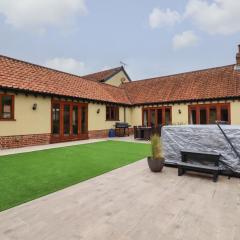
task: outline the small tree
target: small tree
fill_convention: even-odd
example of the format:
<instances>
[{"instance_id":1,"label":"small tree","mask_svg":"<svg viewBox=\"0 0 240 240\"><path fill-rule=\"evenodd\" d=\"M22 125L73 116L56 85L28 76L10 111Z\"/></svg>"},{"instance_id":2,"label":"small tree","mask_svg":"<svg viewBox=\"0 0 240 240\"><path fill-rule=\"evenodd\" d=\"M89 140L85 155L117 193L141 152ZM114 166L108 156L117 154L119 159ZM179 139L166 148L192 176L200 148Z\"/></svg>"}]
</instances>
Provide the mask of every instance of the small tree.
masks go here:
<instances>
[{"instance_id":1,"label":"small tree","mask_svg":"<svg viewBox=\"0 0 240 240\"><path fill-rule=\"evenodd\" d=\"M157 134L153 134L151 137L152 154L152 158L156 160L163 160L162 145L160 140L160 136Z\"/></svg>"}]
</instances>

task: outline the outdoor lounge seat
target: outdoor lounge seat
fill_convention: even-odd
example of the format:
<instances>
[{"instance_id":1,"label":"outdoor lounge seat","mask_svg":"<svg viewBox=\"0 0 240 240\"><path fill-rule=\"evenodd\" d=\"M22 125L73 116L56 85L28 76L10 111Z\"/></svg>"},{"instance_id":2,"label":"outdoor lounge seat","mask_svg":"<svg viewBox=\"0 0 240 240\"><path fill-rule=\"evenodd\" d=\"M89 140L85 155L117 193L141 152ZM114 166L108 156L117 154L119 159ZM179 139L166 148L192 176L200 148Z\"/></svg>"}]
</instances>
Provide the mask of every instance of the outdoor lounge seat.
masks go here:
<instances>
[{"instance_id":1,"label":"outdoor lounge seat","mask_svg":"<svg viewBox=\"0 0 240 240\"><path fill-rule=\"evenodd\" d=\"M201 152L181 151L182 160L178 165L178 176L182 176L187 171L192 171L211 174L213 175L213 180L215 183L218 179L219 169L219 162L220 154L217 153Z\"/></svg>"}]
</instances>

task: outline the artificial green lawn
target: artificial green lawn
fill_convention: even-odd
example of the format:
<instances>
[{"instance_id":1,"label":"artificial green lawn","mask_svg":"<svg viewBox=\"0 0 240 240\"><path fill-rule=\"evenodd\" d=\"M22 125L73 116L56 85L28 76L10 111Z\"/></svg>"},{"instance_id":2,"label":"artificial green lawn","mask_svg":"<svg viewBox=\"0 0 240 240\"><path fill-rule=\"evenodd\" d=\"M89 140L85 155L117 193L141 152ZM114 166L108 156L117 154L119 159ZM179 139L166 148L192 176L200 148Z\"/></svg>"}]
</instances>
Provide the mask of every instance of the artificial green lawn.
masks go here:
<instances>
[{"instance_id":1,"label":"artificial green lawn","mask_svg":"<svg viewBox=\"0 0 240 240\"><path fill-rule=\"evenodd\" d=\"M5 156L0 157L0 211L4 210L39 197L91 178L136 161L142 159L148 155L150 151L150 145L146 144L112 141L105 141L96 143L80 145L32 152Z\"/></svg>"}]
</instances>

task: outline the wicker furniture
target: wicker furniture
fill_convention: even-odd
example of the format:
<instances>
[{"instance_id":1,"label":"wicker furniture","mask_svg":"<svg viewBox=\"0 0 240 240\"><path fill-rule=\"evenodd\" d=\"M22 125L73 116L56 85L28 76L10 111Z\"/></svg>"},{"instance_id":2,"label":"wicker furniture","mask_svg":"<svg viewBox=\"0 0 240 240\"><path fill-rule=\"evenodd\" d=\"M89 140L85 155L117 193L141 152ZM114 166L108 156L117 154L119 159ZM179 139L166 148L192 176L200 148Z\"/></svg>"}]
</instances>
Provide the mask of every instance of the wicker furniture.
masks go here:
<instances>
[{"instance_id":1,"label":"wicker furniture","mask_svg":"<svg viewBox=\"0 0 240 240\"><path fill-rule=\"evenodd\" d=\"M150 140L151 135L156 133L157 135L158 133L160 137L161 135L161 126L157 127L158 128L153 127L141 126L134 126L134 137L135 139L144 140Z\"/></svg>"}]
</instances>

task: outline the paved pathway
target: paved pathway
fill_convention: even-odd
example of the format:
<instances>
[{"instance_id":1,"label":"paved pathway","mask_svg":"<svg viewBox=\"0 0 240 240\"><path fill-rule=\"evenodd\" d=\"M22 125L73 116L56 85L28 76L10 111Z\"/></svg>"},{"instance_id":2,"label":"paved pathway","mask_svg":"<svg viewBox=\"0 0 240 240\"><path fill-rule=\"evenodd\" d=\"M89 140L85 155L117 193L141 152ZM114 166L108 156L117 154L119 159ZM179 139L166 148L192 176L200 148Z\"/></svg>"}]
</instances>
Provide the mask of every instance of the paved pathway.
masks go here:
<instances>
[{"instance_id":1,"label":"paved pathway","mask_svg":"<svg viewBox=\"0 0 240 240\"><path fill-rule=\"evenodd\" d=\"M25 204L0 213L0 240L7 240L135 240L235 240L239 240L240 232L240 180L233 178L229 180L221 175L217 183L213 183L210 178L202 178L198 176L185 175L181 177L177 177L177 170L172 168L165 168L163 173L154 174L149 171L146 160L143 160L65 189Z\"/></svg>"}]
</instances>

